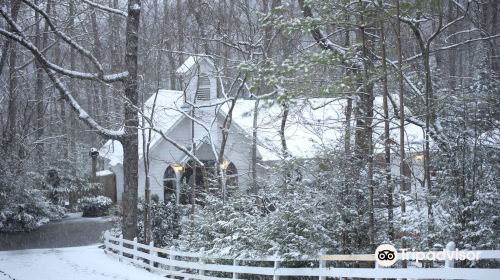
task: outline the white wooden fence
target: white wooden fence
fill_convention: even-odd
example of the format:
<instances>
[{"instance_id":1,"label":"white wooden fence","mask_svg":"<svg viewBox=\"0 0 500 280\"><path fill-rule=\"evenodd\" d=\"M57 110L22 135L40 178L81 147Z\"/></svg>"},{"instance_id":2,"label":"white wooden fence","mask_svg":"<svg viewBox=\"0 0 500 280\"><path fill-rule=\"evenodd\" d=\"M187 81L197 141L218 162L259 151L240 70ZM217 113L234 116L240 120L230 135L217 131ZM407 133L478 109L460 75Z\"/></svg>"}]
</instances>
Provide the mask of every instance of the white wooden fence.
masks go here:
<instances>
[{"instance_id":1,"label":"white wooden fence","mask_svg":"<svg viewBox=\"0 0 500 280\"><path fill-rule=\"evenodd\" d=\"M244 279L245 275L259 275L271 277L275 280L279 280L279 276L309 276L316 277L320 280L326 280L326 277L347 278L401 278L424 279L500 279L500 269L480 268L455 268L451 267L437 268L340 268L328 266L330 260L341 261L375 261L374 255L340 255L330 256L329 260L311 259L303 259L299 261L308 261L319 264L314 267L289 268L280 266L287 261L279 258L271 257L256 259L232 259L202 255L203 254L170 250L154 247L152 242L148 245L138 243L136 239L132 241L111 236L107 231L104 236L105 253L116 257L121 261L127 261L165 276L169 279L177 278L208 280L233 279ZM481 251L480 259L500 259L500 251ZM257 263L264 266L245 265L245 263Z\"/></svg>"}]
</instances>

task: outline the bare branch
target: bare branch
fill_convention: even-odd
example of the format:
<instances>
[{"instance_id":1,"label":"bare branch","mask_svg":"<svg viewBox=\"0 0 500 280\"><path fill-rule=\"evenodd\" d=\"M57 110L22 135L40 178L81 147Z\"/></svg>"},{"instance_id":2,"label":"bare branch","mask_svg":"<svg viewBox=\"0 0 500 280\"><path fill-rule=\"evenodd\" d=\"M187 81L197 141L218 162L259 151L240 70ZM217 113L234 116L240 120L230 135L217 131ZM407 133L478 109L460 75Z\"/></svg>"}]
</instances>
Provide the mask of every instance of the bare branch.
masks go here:
<instances>
[{"instance_id":1,"label":"bare branch","mask_svg":"<svg viewBox=\"0 0 500 280\"><path fill-rule=\"evenodd\" d=\"M68 36L62 32L55 26L50 18L46 13L46 12L41 9L36 5L30 1L26 0L20 0L29 6L38 13L43 16L45 20L49 26L54 32L57 35L64 41L77 50L82 56L86 57L91 60L98 70L100 75L102 76L104 71L101 64L90 52L74 41Z\"/></svg>"},{"instance_id":2,"label":"bare branch","mask_svg":"<svg viewBox=\"0 0 500 280\"><path fill-rule=\"evenodd\" d=\"M105 75L100 78L99 79L100 75L96 73L81 72L67 69L59 66L51 62L29 41L23 36L17 35L10 32L4 29L0 28L0 33L6 37L13 40L20 44L26 48L46 67L60 74L62 74L72 78L76 78L84 80L101 80L105 82L115 82L124 80L128 76L128 72L123 72L115 74ZM0 12L1 14L1 7Z\"/></svg>"},{"instance_id":3,"label":"bare branch","mask_svg":"<svg viewBox=\"0 0 500 280\"><path fill-rule=\"evenodd\" d=\"M119 140L124 134L124 130L113 130L107 129L98 124L78 103L69 91L59 79L54 71L45 67L43 68L61 95L68 103L75 113L77 113L79 119L81 120L91 128L96 130L98 134L104 137L116 140Z\"/></svg>"},{"instance_id":4,"label":"bare branch","mask_svg":"<svg viewBox=\"0 0 500 280\"><path fill-rule=\"evenodd\" d=\"M447 141L443 138L444 135L438 130L434 126L429 128L429 134L436 142L441 149L445 151L448 151L449 149ZM420 127L425 130L425 122L422 121L410 115L409 112L405 112L405 121ZM388 96L389 101L390 101L393 108L395 117L399 119L400 117L399 111L396 103L390 94Z\"/></svg>"},{"instance_id":5,"label":"bare branch","mask_svg":"<svg viewBox=\"0 0 500 280\"><path fill-rule=\"evenodd\" d=\"M107 6L101 5L88 0L80 0L83 2L95 8L108 12L124 17L128 17L128 14L124 11L117 9L112 8Z\"/></svg>"}]
</instances>

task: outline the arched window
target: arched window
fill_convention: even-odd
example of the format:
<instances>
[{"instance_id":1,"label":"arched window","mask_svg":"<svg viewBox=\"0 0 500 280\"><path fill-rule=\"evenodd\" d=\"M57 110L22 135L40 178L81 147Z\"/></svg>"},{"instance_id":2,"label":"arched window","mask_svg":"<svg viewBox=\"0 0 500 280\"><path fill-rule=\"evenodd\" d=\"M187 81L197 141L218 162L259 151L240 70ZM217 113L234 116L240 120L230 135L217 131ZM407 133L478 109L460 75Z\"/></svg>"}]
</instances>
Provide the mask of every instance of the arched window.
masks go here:
<instances>
[{"instance_id":1,"label":"arched window","mask_svg":"<svg viewBox=\"0 0 500 280\"><path fill-rule=\"evenodd\" d=\"M210 100L210 80L207 74L200 74L198 78L198 88L196 94L196 99L201 101L205 101Z\"/></svg>"},{"instance_id":2,"label":"arched window","mask_svg":"<svg viewBox=\"0 0 500 280\"><path fill-rule=\"evenodd\" d=\"M164 201L174 200L175 201L177 189L177 180L176 175L174 170L170 165L166 170L164 174Z\"/></svg>"},{"instance_id":3,"label":"arched window","mask_svg":"<svg viewBox=\"0 0 500 280\"><path fill-rule=\"evenodd\" d=\"M231 188L236 188L238 185L238 175L236 166L231 162L227 165L226 170L227 181L226 182L228 187Z\"/></svg>"},{"instance_id":4,"label":"arched window","mask_svg":"<svg viewBox=\"0 0 500 280\"><path fill-rule=\"evenodd\" d=\"M193 194L197 204L204 195L205 192L204 185L205 187L204 168L200 166L195 162L193 160L189 160L185 165L185 169L183 173L181 179L182 184L183 182L182 188L180 191L180 204L189 204L193 202Z\"/></svg>"}]
</instances>

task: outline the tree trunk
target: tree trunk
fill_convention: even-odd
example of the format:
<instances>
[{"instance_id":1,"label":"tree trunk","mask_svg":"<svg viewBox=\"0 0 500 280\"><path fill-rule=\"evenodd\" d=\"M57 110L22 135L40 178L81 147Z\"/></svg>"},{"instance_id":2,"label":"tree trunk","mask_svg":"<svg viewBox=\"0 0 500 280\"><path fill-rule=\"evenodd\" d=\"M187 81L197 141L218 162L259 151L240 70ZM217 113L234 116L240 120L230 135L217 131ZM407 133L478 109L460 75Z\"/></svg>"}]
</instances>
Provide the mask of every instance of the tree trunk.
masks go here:
<instances>
[{"instance_id":1,"label":"tree trunk","mask_svg":"<svg viewBox=\"0 0 500 280\"><path fill-rule=\"evenodd\" d=\"M16 146L17 124L17 90L18 82L16 68L17 55L16 46L13 42L9 42L9 75L8 102L7 129L7 136L6 143L4 143L4 148L6 152L12 152ZM16 21L20 7L20 0L13 0L11 4L11 15L13 20ZM12 30L10 26L8 30Z\"/></svg>"},{"instance_id":2,"label":"tree trunk","mask_svg":"<svg viewBox=\"0 0 500 280\"><path fill-rule=\"evenodd\" d=\"M166 33L169 28L169 23L168 21L170 17L169 10L169 1L164 1L163 11L164 11L163 23L162 42L163 43L164 43L167 50L173 50L173 46L171 42L169 41L172 39L171 34ZM177 85L176 81L177 79L175 73L176 67L176 62L173 56L172 52L167 52L167 60L168 58L170 76L169 77L170 88L175 90Z\"/></svg>"},{"instance_id":3,"label":"tree trunk","mask_svg":"<svg viewBox=\"0 0 500 280\"><path fill-rule=\"evenodd\" d=\"M137 83L139 30L141 4L141 0L129 0L128 7L128 13L126 29L126 44L125 65L129 74L124 82L125 90L125 96L128 101L125 105L125 134L122 139L122 143L124 154L123 166L124 170L124 186L123 211L122 230L124 238L131 239L137 236L137 209L138 187L138 131L139 121L137 111L134 107L138 105L138 81Z\"/></svg>"},{"instance_id":4,"label":"tree trunk","mask_svg":"<svg viewBox=\"0 0 500 280\"><path fill-rule=\"evenodd\" d=\"M399 142L400 148L400 192L401 222L401 248L407 248L405 226L406 228L406 210L405 193L404 193L406 182L405 184L404 169L405 164L404 133L405 132L404 125L405 120L404 111L404 85L402 69L402 58L401 35L400 20L399 22L400 12L399 0L396 0L396 22L397 20L396 29L398 61L398 67L397 67L399 87L399 109L400 117L399 115L400 123L400 138ZM402 263L403 268L406 268L408 262L404 261Z\"/></svg>"},{"instance_id":5,"label":"tree trunk","mask_svg":"<svg viewBox=\"0 0 500 280\"><path fill-rule=\"evenodd\" d=\"M70 160L74 165L77 161L77 148L76 144L77 140L77 131L79 127L79 123L77 121L76 117L70 117L70 125L69 123L70 128L68 140L69 140ZM75 5L74 0L71 0L68 7L69 11L69 35L72 36L74 35L75 27L74 23L75 13ZM70 69L74 70L76 66L76 53L73 47L70 50L70 58L69 56L70 64ZM75 81L74 79L69 79L69 85L70 89L75 95L75 99L78 95L78 92ZM72 168L72 175L76 175L76 168ZM74 114L71 111L70 114Z\"/></svg>"},{"instance_id":6,"label":"tree trunk","mask_svg":"<svg viewBox=\"0 0 500 280\"><path fill-rule=\"evenodd\" d=\"M388 89L388 80L386 56L386 48L385 23L384 12L380 11L380 26L382 49L382 68L383 98L384 124L384 150L386 186L387 196L388 225L388 235L390 240L394 240L394 231L393 192L393 188L391 170L390 130L390 125L388 101L389 92ZM382 2L379 0L379 6L382 7Z\"/></svg>"},{"instance_id":7,"label":"tree trunk","mask_svg":"<svg viewBox=\"0 0 500 280\"><path fill-rule=\"evenodd\" d=\"M288 101L283 101L282 106L282 112L280 129L279 133L281 142L282 149L283 163L285 164L284 169L284 177L285 175L284 181L284 185L285 191L287 187L291 182L291 174L289 164L290 156L287 145L285 133L287 120L289 112L289 106Z\"/></svg>"},{"instance_id":8,"label":"tree trunk","mask_svg":"<svg viewBox=\"0 0 500 280\"><path fill-rule=\"evenodd\" d=\"M101 121L102 125L107 126L109 123L109 108L106 87L104 83L99 83L99 86L95 85L95 91L98 95L94 98L97 100L96 104L96 110L100 110L99 111L98 115L102 116ZM100 38L100 33L99 33L97 20L95 8L92 8L91 15L91 20L93 37L94 45L94 54L97 60L102 62L102 46Z\"/></svg>"},{"instance_id":9,"label":"tree trunk","mask_svg":"<svg viewBox=\"0 0 500 280\"><path fill-rule=\"evenodd\" d=\"M44 120L45 116L44 111L44 85L43 74L44 70L42 66L38 60L35 60L35 88L36 110L36 144L35 146L37 162L37 167L41 170L43 165L44 151L44 145L42 140L44 133ZM49 30L48 24L45 24L44 31L42 35L40 28L39 14L35 12L35 28L36 32L35 39L35 46L39 49L44 49L47 44L48 28ZM47 3L47 14L51 14L52 1L50 0ZM35 4L38 5L38 1L35 1Z\"/></svg>"},{"instance_id":10,"label":"tree trunk","mask_svg":"<svg viewBox=\"0 0 500 280\"><path fill-rule=\"evenodd\" d=\"M364 105L365 117L365 133L367 150L366 152L367 172L368 194L368 216L369 220L368 225L368 235L370 246L372 251L375 250L375 229L374 206L374 191L373 168L373 142L372 144L373 130L372 126L373 118L373 85L369 80L369 68L372 68L368 54L368 49L367 42L365 37L364 4L363 5L361 16L361 25L360 30L362 42L363 62L364 65L363 70L363 84L365 99Z\"/></svg>"},{"instance_id":11,"label":"tree trunk","mask_svg":"<svg viewBox=\"0 0 500 280\"><path fill-rule=\"evenodd\" d=\"M253 120L252 141L252 190L255 195L259 194L258 193L257 174L257 129L258 113L259 103L260 99L256 99L255 102L253 114Z\"/></svg>"}]
</instances>

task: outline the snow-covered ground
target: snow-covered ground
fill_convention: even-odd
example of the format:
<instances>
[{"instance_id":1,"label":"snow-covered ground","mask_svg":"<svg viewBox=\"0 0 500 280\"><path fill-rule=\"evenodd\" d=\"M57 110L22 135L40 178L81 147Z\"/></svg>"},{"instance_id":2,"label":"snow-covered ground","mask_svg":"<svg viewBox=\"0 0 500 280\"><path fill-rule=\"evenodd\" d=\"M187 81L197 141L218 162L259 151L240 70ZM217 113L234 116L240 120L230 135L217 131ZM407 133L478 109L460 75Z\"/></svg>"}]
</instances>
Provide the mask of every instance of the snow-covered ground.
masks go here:
<instances>
[{"instance_id":1,"label":"snow-covered ground","mask_svg":"<svg viewBox=\"0 0 500 280\"><path fill-rule=\"evenodd\" d=\"M33 280L37 279L52 280L85 280L132 279L136 280L145 279L165 279L165 278L129 264L121 262L111 256L106 255L103 250L98 248L98 244L90 246L50 249L39 249L8 251L0 252L0 280Z\"/></svg>"}]
</instances>

